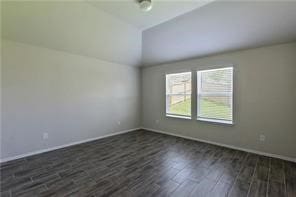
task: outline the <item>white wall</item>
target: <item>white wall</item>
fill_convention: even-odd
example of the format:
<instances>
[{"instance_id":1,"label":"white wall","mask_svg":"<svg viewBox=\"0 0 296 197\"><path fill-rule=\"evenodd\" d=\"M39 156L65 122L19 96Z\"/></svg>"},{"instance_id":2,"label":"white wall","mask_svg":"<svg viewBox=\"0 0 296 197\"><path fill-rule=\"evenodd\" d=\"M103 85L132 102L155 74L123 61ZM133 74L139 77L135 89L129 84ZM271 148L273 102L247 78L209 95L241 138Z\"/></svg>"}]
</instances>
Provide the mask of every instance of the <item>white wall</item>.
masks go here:
<instances>
[{"instance_id":1,"label":"white wall","mask_svg":"<svg viewBox=\"0 0 296 197\"><path fill-rule=\"evenodd\" d=\"M296 158L296 127L295 129L296 118L296 43L280 45L242 51L198 59L183 61L144 68L142 70L142 123L143 127L165 131L170 133L182 135L249 149ZM193 120L188 120L165 117L165 73L190 70L194 70L201 68L213 67L215 65L228 65L233 64L235 68L235 88L234 92L235 106L235 124L231 126L210 123ZM259 134L266 134L266 141L263 143L259 141ZM155 120L160 120L158 124Z\"/></svg>"},{"instance_id":2,"label":"white wall","mask_svg":"<svg viewBox=\"0 0 296 197\"><path fill-rule=\"evenodd\" d=\"M1 159L78 141L110 134L115 132L140 127L140 72L138 68L103 61L96 59L24 44L6 40L2 40L2 101L2 124L1 147ZM49 140L42 140L43 132L48 132ZM119 120L122 125L117 125Z\"/></svg>"},{"instance_id":3,"label":"white wall","mask_svg":"<svg viewBox=\"0 0 296 197\"><path fill-rule=\"evenodd\" d=\"M1 2L2 6L1 14L2 18L2 36L7 39L13 40L43 47L60 50L72 53L96 58L108 61L135 66L140 66L141 60L142 32L135 27L97 8L86 2L80 1L9 1Z\"/></svg>"}]
</instances>

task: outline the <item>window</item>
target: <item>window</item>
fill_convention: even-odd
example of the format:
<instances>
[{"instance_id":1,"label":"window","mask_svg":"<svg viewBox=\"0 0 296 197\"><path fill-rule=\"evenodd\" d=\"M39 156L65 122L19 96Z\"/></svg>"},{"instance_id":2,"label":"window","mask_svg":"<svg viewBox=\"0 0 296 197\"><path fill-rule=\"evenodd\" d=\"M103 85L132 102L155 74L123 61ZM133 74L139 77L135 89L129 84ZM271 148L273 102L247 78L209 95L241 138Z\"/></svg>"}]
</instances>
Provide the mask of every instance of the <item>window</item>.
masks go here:
<instances>
[{"instance_id":1,"label":"window","mask_svg":"<svg viewBox=\"0 0 296 197\"><path fill-rule=\"evenodd\" d=\"M232 124L233 122L233 67L228 67L224 68L207 70L197 71L197 117L200 120Z\"/></svg>"},{"instance_id":2,"label":"window","mask_svg":"<svg viewBox=\"0 0 296 197\"><path fill-rule=\"evenodd\" d=\"M169 116L175 116L179 117L190 118L191 116L191 72L185 72L183 73L171 74L167 74L166 77L166 115Z\"/></svg>"}]
</instances>

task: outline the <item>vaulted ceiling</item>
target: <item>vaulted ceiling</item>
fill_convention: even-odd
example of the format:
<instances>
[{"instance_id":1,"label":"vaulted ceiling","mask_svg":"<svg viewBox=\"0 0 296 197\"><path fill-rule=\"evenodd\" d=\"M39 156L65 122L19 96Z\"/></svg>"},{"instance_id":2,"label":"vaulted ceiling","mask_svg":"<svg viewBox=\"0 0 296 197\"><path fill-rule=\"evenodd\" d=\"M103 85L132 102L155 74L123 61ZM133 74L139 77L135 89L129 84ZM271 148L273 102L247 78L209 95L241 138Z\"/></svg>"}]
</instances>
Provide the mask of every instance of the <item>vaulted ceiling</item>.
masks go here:
<instances>
[{"instance_id":1,"label":"vaulted ceiling","mask_svg":"<svg viewBox=\"0 0 296 197\"><path fill-rule=\"evenodd\" d=\"M91 57L132 66L153 65L189 58L205 56L218 53L251 48L287 42L296 41L296 1L284 1L280 2L270 1L253 2L241 1L218 1L180 0L176 1L164 0L153 0L153 9L149 12L143 12L139 10L136 0L102 1L85 0L80 2L66 1L23 1L1 2L2 6L1 15L2 34L3 38Z\"/></svg>"},{"instance_id":2,"label":"vaulted ceiling","mask_svg":"<svg viewBox=\"0 0 296 197\"><path fill-rule=\"evenodd\" d=\"M239 2L229 1L214 2L173 19L160 25L148 29L143 32L142 55L142 61L143 65L152 65L179 60L212 55L214 54L259 47L270 45L296 41L296 1L265 1L255 2L243 1Z\"/></svg>"},{"instance_id":3,"label":"vaulted ceiling","mask_svg":"<svg viewBox=\"0 0 296 197\"><path fill-rule=\"evenodd\" d=\"M149 28L172 19L195 9L203 6L215 0L211 0L166 0L152 0L153 9L148 12L144 12L140 10L138 5L137 0L123 0L119 1L113 0L106 1L102 0L98 1L94 0L88 0L88 2L94 6L107 12L129 23L142 30Z\"/></svg>"},{"instance_id":4,"label":"vaulted ceiling","mask_svg":"<svg viewBox=\"0 0 296 197\"><path fill-rule=\"evenodd\" d=\"M75 54L91 57L103 60L133 66L137 66L141 65L141 56L142 32L137 28L97 8L86 2L72 1L8 1L2 3L1 17L2 27L2 37L12 40L48 48L58 50L69 52Z\"/></svg>"}]
</instances>

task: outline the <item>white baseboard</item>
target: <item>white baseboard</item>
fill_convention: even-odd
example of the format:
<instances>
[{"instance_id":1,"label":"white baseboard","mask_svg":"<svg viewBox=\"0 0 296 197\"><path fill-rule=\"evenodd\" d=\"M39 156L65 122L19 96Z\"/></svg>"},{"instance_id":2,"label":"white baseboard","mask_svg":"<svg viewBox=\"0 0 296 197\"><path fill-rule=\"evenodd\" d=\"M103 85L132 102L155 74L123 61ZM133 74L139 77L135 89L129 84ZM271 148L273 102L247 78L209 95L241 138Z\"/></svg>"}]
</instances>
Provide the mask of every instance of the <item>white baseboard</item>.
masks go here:
<instances>
[{"instance_id":1,"label":"white baseboard","mask_svg":"<svg viewBox=\"0 0 296 197\"><path fill-rule=\"evenodd\" d=\"M172 133L164 131L149 128L143 127L139 127L141 128L136 128L128 130L121 131L106 135L79 141L70 143L63 145L53 147L36 151L31 152L11 157L3 158L5 159L0 159L0 163L9 161L26 157L34 155L51 151L67 147L92 141L100 139L117 135L134 131L141 129L144 129L150 131L168 135L179 137L192 140L206 143L215 145L229 148L238 150L252 153L265 156L282 159L288 161L296 162L296 158L288 157L280 155L269 153L264 152L250 149L243 148L231 145L224 144L206 140L201 139Z\"/></svg>"},{"instance_id":2,"label":"white baseboard","mask_svg":"<svg viewBox=\"0 0 296 197\"><path fill-rule=\"evenodd\" d=\"M117 132L102 136L91 138L90 138L83 140L66 144L49 148L40 150L27 153L15 156L9 157L2 159L0 159L0 163L1 163L9 161L26 157L34 155L51 151L67 147L71 146L88 142L100 139L117 135L133 131L141 129L139 128L133 128L135 129L131 129Z\"/></svg>"},{"instance_id":3,"label":"white baseboard","mask_svg":"<svg viewBox=\"0 0 296 197\"><path fill-rule=\"evenodd\" d=\"M160 130L153 129L149 128L141 127L141 129L159 133L173 136L196 141L202 142L215 145L229 148L237 150L243 151L260 155L276 158L288 161L295 162L296 162L296 158L289 157L275 154L269 153L264 152L250 149L238 147L237 146L229 145L221 143L205 140L197 138L181 135L168 132Z\"/></svg>"}]
</instances>

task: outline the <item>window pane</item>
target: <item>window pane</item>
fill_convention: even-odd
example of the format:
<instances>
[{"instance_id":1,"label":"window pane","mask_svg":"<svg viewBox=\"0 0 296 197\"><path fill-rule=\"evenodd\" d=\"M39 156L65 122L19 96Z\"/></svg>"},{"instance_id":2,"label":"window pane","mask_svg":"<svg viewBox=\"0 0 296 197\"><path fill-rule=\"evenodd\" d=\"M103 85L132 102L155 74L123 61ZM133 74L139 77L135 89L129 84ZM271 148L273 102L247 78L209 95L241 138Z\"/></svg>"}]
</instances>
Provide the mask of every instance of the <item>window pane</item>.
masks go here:
<instances>
[{"instance_id":1,"label":"window pane","mask_svg":"<svg viewBox=\"0 0 296 197\"><path fill-rule=\"evenodd\" d=\"M170 74L166 75L166 113L174 115L191 116L191 72L188 72L184 73Z\"/></svg>"},{"instance_id":2,"label":"window pane","mask_svg":"<svg viewBox=\"0 0 296 197\"><path fill-rule=\"evenodd\" d=\"M199 71L197 72L198 82L198 106L197 104L198 117L216 120L217 119L222 120L233 121L232 100L233 82L233 69L232 67L217 69Z\"/></svg>"},{"instance_id":3,"label":"window pane","mask_svg":"<svg viewBox=\"0 0 296 197\"><path fill-rule=\"evenodd\" d=\"M224 69L211 70L203 71L199 71L201 72L200 77L201 77L200 92L207 93L205 92L215 93L226 92L230 93L232 90L232 68L226 68Z\"/></svg>"},{"instance_id":4,"label":"window pane","mask_svg":"<svg viewBox=\"0 0 296 197\"><path fill-rule=\"evenodd\" d=\"M181 115L186 116L190 116L191 114L191 95L185 95L179 96L173 95L175 96L169 95L167 95L167 113L170 114Z\"/></svg>"},{"instance_id":5,"label":"window pane","mask_svg":"<svg viewBox=\"0 0 296 197\"><path fill-rule=\"evenodd\" d=\"M170 74L166 75L166 83L167 81L166 88L166 94L191 94L191 73L189 72L185 72L187 73Z\"/></svg>"},{"instance_id":6,"label":"window pane","mask_svg":"<svg viewBox=\"0 0 296 197\"><path fill-rule=\"evenodd\" d=\"M227 96L204 96L200 96L199 102L199 117L207 118L212 119L232 120L232 114L231 101L232 103L231 97Z\"/></svg>"}]
</instances>

